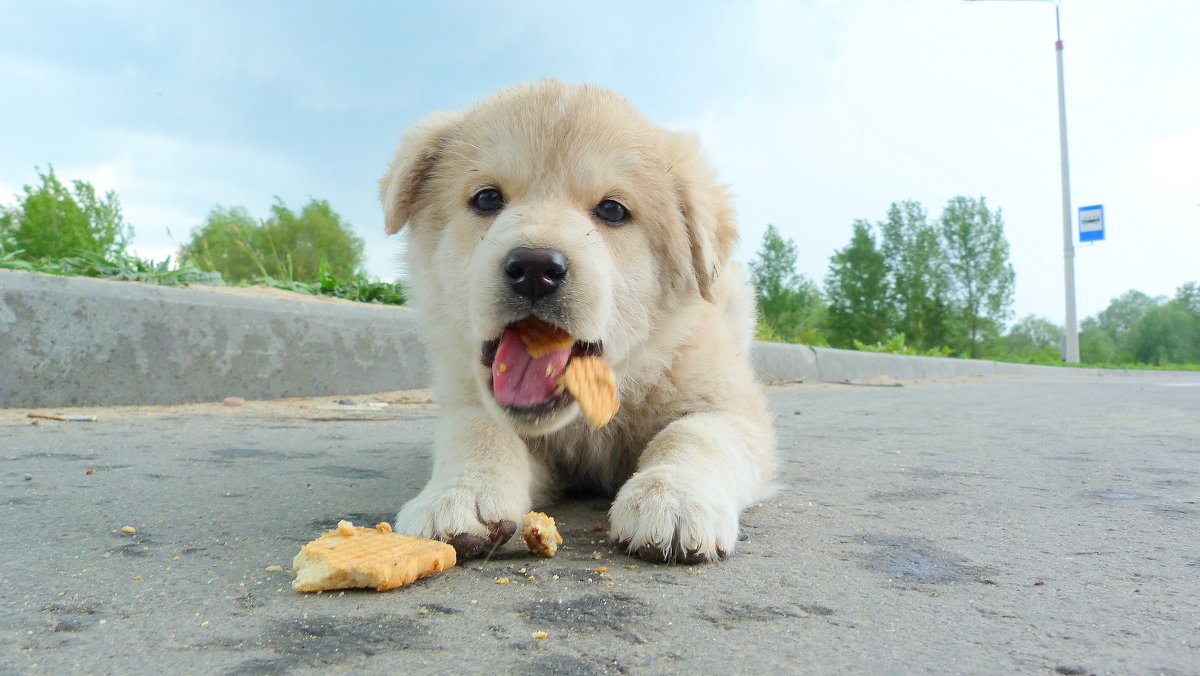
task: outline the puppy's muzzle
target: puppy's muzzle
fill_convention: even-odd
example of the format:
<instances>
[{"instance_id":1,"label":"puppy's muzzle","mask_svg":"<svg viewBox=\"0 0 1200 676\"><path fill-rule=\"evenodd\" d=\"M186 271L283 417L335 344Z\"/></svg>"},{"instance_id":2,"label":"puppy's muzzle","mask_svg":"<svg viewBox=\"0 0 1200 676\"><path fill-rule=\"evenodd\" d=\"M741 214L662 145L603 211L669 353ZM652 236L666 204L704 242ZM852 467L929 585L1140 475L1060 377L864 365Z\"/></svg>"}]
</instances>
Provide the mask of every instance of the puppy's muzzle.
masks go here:
<instances>
[{"instance_id":1,"label":"puppy's muzzle","mask_svg":"<svg viewBox=\"0 0 1200 676\"><path fill-rule=\"evenodd\" d=\"M511 288L516 294L534 303L539 299L554 294L567 280L569 268L569 261L563 253L555 249L519 247L511 250L505 259L503 270Z\"/></svg>"}]
</instances>

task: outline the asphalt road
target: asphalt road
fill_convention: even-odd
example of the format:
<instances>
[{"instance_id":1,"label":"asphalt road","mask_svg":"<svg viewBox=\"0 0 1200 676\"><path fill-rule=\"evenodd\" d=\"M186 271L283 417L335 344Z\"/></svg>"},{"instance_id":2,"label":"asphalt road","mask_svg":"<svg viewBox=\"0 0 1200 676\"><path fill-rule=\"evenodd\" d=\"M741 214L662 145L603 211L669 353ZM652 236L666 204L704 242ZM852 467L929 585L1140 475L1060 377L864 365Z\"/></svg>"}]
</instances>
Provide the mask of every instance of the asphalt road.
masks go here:
<instances>
[{"instance_id":1,"label":"asphalt road","mask_svg":"<svg viewBox=\"0 0 1200 676\"><path fill-rule=\"evenodd\" d=\"M7 673L212 673L255 674L323 672L456 673L919 673L1200 674L1200 373L1117 377L994 378L879 386L797 385L771 389L781 441L781 492L745 514L740 553L725 564L665 568L626 557L604 543L605 501L585 498L552 506L567 541L557 557L544 561L511 544L486 561L473 561L400 590L310 594L292 592L287 568L300 545L343 518L369 524L388 519L425 481L436 407L413 404L345 414L395 418L375 421L298 420L330 410L294 401L264 407L99 411L97 423L33 422L20 411L0 411L0 671Z\"/></svg>"}]
</instances>

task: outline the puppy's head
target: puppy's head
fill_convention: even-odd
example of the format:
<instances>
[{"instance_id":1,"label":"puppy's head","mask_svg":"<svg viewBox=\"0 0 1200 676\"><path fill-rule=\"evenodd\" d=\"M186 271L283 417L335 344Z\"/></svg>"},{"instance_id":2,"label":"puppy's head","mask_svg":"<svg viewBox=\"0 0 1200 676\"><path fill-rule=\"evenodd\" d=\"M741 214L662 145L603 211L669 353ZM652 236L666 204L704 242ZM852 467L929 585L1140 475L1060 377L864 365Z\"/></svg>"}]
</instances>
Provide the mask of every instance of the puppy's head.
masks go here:
<instances>
[{"instance_id":1,"label":"puppy's head","mask_svg":"<svg viewBox=\"0 0 1200 676\"><path fill-rule=\"evenodd\" d=\"M440 325L464 332L473 355L463 355L463 368L475 368L474 378L486 406L524 434L544 434L559 428L578 414L578 408L557 384L557 375L573 356L599 353L621 376L625 359L693 303L713 302L714 284L735 245L736 235L728 200L691 137L667 132L648 123L629 102L604 89L544 81L511 88L460 113L431 115L409 130L380 188L388 234L409 225L409 280L427 314L441 317ZM531 316L575 336L575 345L535 359L522 346L512 325ZM499 368L522 368L520 376L493 379ZM497 352L507 359L503 367L496 363Z\"/></svg>"}]
</instances>

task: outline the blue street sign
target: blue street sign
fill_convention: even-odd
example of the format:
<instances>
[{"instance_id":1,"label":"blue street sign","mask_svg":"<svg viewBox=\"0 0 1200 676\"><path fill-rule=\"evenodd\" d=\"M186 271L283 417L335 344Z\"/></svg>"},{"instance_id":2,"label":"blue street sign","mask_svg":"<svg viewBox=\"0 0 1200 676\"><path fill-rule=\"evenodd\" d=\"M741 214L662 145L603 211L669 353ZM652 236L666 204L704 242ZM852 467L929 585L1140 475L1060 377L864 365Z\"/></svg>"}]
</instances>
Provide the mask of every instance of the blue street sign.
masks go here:
<instances>
[{"instance_id":1,"label":"blue street sign","mask_svg":"<svg viewBox=\"0 0 1200 676\"><path fill-rule=\"evenodd\" d=\"M1103 210L1103 205L1092 205L1079 208L1078 213L1079 241L1084 242L1101 241L1105 239L1105 230Z\"/></svg>"}]
</instances>

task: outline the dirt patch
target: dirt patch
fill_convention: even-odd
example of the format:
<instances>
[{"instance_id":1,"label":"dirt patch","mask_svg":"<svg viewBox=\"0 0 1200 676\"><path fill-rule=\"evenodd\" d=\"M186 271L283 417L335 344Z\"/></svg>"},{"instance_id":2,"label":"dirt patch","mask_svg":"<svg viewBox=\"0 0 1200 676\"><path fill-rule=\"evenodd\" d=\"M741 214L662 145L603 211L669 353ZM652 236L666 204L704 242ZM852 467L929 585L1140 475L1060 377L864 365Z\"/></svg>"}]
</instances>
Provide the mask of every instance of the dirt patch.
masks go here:
<instances>
[{"instance_id":1,"label":"dirt patch","mask_svg":"<svg viewBox=\"0 0 1200 676\"><path fill-rule=\"evenodd\" d=\"M296 398L256 401L252 400L236 405L228 405L223 402L210 402L180 405L91 407L33 408L0 409L0 425L85 425L97 423L64 421L29 417L30 413L76 417L95 417L97 422L118 419L175 417L209 415L292 419L357 419L368 420L387 417L389 408L433 408L432 391L425 389L396 391L367 395Z\"/></svg>"}]
</instances>

